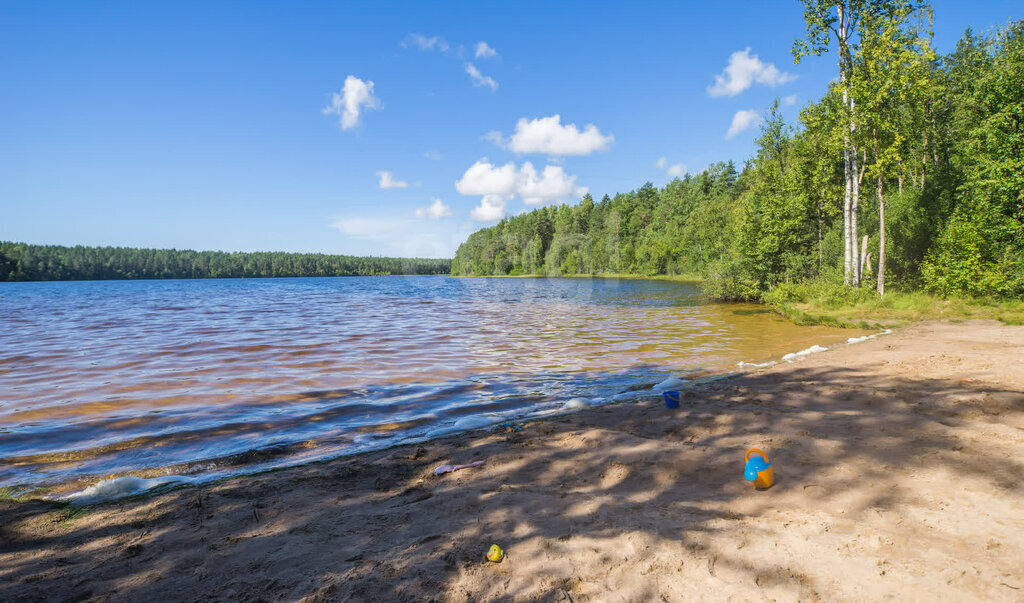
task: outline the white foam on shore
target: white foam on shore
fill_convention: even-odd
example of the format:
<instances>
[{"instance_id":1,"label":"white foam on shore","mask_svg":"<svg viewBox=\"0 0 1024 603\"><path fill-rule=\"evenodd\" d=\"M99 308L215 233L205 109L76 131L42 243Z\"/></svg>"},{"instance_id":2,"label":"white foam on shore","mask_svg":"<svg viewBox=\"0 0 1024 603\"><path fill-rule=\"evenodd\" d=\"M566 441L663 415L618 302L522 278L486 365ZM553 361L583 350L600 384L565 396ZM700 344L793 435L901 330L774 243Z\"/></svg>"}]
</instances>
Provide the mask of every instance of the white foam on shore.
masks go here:
<instances>
[{"instance_id":1,"label":"white foam on shore","mask_svg":"<svg viewBox=\"0 0 1024 603\"><path fill-rule=\"evenodd\" d=\"M568 409L575 410L586 408L590 406L591 402L586 399L582 398L574 398L566 401L564 408Z\"/></svg>"},{"instance_id":2,"label":"white foam on shore","mask_svg":"<svg viewBox=\"0 0 1024 603\"><path fill-rule=\"evenodd\" d=\"M804 350L797 352L787 354L782 357L782 362L793 362L793 361L811 354L827 351L827 348L817 345L812 345L812 346Z\"/></svg>"},{"instance_id":3,"label":"white foam on shore","mask_svg":"<svg viewBox=\"0 0 1024 603\"><path fill-rule=\"evenodd\" d=\"M650 395L648 390L635 390L619 393L612 397L612 402L620 402L633 399L638 397Z\"/></svg>"},{"instance_id":4,"label":"white foam on shore","mask_svg":"<svg viewBox=\"0 0 1024 603\"><path fill-rule=\"evenodd\" d=\"M478 415L463 417L454 422L453 427L456 430L469 430L486 426L491 425L500 421L502 417L491 414L486 414L482 415Z\"/></svg>"},{"instance_id":5,"label":"white foam on shore","mask_svg":"<svg viewBox=\"0 0 1024 603\"><path fill-rule=\"evenodd\" d=\"M652 391L660 392L674 390L686 386L689 382L683 379L675 377L669 377L668 379L652 387Z\"/></svg>"},{"instance_id":6,"label":"white foam on shore","mask_svg":"<svg viewBox=\"0 0 1024 603\"><path fill-rule=\"evenodd\" d=\"M881 332L860 337L848 338L847 344L852 344L859 343L865 341L884 335L888 334L892 332L889 328Z\"/></svg>"},{"instance_id":7,"label":"white foam on shore","mask_svg":"<svg viewBox=\"0 0 1024 603\"><path fill-rule=\"evenodd\" d=\"M191 477L179 475L171 475L154 478L141 478L133 476L125 476L102 480L96 484L76 493L65 496L64 500L76 504L88 504L115 499L142 493L160 486L176 483L187 483L193 481Z\"/></svg>"},{"instance_id":8,"label":"white foam on shore","mask_svg":"<svg viewBox=\"0 0 1024 603\"><path fill-rule=\"evenodd\" d=\"M809 348L796 352L784 355L781 360L783 362L791 362L805 356L823 351L827 351L828 348L817 345L814 345ZM869 340L893 332L889 329L885 329L884 331L859 337L852 337L847 339L846 344L854 344ZM742 369L747 368L763 368L772 366L778 363L774 361L770 361L762 363L757 363L740 361L737 366Z\"/></svg>"}]
</instances>

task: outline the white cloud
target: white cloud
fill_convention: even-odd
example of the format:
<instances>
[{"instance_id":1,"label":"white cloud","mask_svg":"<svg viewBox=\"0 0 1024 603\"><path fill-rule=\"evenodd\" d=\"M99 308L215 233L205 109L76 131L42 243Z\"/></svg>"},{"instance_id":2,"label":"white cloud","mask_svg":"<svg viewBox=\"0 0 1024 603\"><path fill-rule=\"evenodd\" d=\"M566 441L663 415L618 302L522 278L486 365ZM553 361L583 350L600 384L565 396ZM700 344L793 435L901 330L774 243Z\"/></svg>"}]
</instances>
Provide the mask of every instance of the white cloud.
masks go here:
<instances>
[{"instance_id":1,"label":"white cloud","mask_svg":"<svg viewBox=\"0 0 1024 603\"><path fill-rule=\"evenodd\" d=\"M489 76L485 76L471 63L466 63L466 73L469 74L474 86L480 87L489 86L493 92L498 87L498 83L494 79Z\"/></svg>"},{"instance_id":2,"label":"white cloud","mask_svg":"<svg viewBox=\"0 0 1024 603\"><path fill-rule=\"evenodd\" d=\"M518 170L513 162L500 166L493 165L485 158L474 163L456 183L456 190L463 195L482 195L481 205L473 210L470 217L479 221L491 221L499 218L505 214L508 201L519 195L526 204L537 205L585 195L589 188L576 185L576 176L567 174L561 166L548 165L539 173L531 162L525 162Z\"/></svg>"},{"instance_id":3,"label":"white cloud","mask_svg":"<svg viewBox=\"0 0 1024 603\"><path fill-rule=\"evenodd\" d=\"M484 157L473 164L456 183L456 190L463 195L498 195L510 198L515 195L517 188L517 171L514 163L510 162L499 167L492 164Z\"/></svg>"},{"instance_id":4,"label":"white cloud","mask_svg":"<svg viewBox=\"0 0 1024 603\"><path fill-rule=\"evenodd\" d=\"M757 55L751 55L751 47L744 50L735 52L730 55L729 63L721 75L714 75L715 83L707 88L708 94L714 97L723 96L734 96L749 88L755 83L762 84L774 87L796 79L796 76L781 71L771 63L762 62Z\"/></svg>"},{"instance_id":5,"label":"white cloud","mask_svg":"<svg viewBox=\"0 0 1024 603\"><path fill-rule=\"evenodd\" d=\"M472 209L470 213L470 218L475 221L482 222L490 222L499 220L505 215L507 203L505 199L499 195L483 195L480 205Z\"/></svg>"},{"instance_id":6,"label":"white cloud","mask_svg":"<svg viewBox=\"0 0 1024 603\"><path fill-rule=\"evenodd\" d=\"M475 58L481 58L486 59L494 56L497 54L495 49L491 47L484 41L479 41L475 46Z\"/></svg>"},{"instance_id":7,"label":"white cloud","mask_svg":"<svg viewBox=\"0 0 1024 603\"><path fill-rule=\"evenodd\" d=\"M439 161L443 158L440 152L436 150L431 150L424 153L424 157L431 160L435 161Z\"/></svg>"},{"instance_id":8,"label":"white cloud","mask_svg":"<svg viewBox=\"0 0 1024 603\"><path fill-rule=\"evenodd\" d=\"M429 38L421 34L414 33L406 37L401 43L402 48L409 48L411 47L426 51L438 50L445 53L450 47L447 41L437 35Z\"/></svg>"},{"instance_id":9,"label":"white cloud","mask_svg":"<svg viewBox=\"0 0 1024 603\"><path fill-rule=\"evenodd\" d=\"M529 120L522 118L518 120L514 134L506 141L499 132L489 132L484 138L517 153L541 153L553 156L576 155L588 155L596 151L607 150L614 140L613 134L603 135L595 125L587 124L581 132L575 124L561 125L559 114L551 116Z\"/></svg>"},{"instance_id":10,"label":"white cloud","mask_svg":"<svg viewBox=\"0 0 1024 603\"><path fill-rule=\"evenodd\" d=\"M797 100L797 95L793 94L785 97L781 100L784 106L791 106L795 104Z\"/></svg>"},{"instance_id":11,"label":"white cloud","mask_svg":"<svg viewBox=\"0 0 1024 603\"><path fill-rule=\"evenodd\" d=\"M438 198L432 198L432 204L426 207L415 209L415 215L420 218L438 219L445 217L452 216L453 214L450 207L442 202L442 200Z\"/></svg>"},{"instance_id":12,"label":"white cloud","mask_svg":"<svg viewBox=\"0 0 1024 603\"><path fill-rule=\"evenodd\" d=\"M575 186L576 176L568 176L562 167L549 165L545 166L539 178L533 165L529 162L525 162L520 169L517 191L525 203L532 205L537 205L574 196L581 197L587 193L588 187L579 187Z\"/></svg>"},{"instance_id":13,"label":"white cloud","mask_svg":"<svg viewBox=\"0 0 1024 603\"><path fill-rule=\"evenodd\" d=\"M408 187L408 183L403 181L395 180L392 173L389 171L379 171L375 173L379 176L379 187L383 189L404 188Z\"/></svg>"},{"instance_id":14,"label":"white cloud","mask_svg":"<svg viewBox=\"0 0 1024 603\"><path fill-rule=\"evenodd\" d=\"M326 115L332 114L340 116L340 125L343 130L349 130L358 125L361 110L372 110L381 108L381 102L373 95L374 81L364 81L349 74L346 78L341 93L332 93L331 103L321 111Z\"/></svg>"},{"instance_id":15,"label":"white cloud","mask_svg":"<svg viewBox=\"0 0 1024 603\"><path fill-rule=\"evenodd\" d=\"M725 138L730 139L745 130L758 124L762 120L756 110L739 110L734 116Z\"/></svg>"},{"instance_id":16,"label":"white cloud","mask_svg":"<svg viewBox=\"0 0 1024 603\"><path fill-rule=\"evenodd\" d=\"M687 167L681 163L669 165L667 158L662 157L658 159L655 165L660 169L664 170L668 176L675 178L684 176L687 172Z\"/></svg>"}]
</instances>

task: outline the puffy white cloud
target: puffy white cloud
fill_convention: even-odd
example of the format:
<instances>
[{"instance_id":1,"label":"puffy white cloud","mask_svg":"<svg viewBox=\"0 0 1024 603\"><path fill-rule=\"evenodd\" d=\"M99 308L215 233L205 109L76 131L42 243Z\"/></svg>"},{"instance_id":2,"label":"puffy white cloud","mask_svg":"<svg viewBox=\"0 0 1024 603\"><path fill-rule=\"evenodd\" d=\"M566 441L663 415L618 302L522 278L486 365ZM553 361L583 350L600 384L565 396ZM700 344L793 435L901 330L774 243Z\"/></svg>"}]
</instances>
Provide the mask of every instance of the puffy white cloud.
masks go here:
<instances>
[{"instance_id":1,"label":"puffy white cloud","mask_svg":"<svg viewBox=\"0 0 1024 603\"><path fill-rule=\"evenodd\" d=\"M517 171L514 163L510 162L500 167L492 164L484 157L473 164L456 183L456 190L463 195L499 195L505 197L513 197L517 189Z\"/></svg>"},{"instance_id":2,"label":"puffy white cloud","mask_svg":"<svg viewBox=\"0 0 1024 603\"><path fill-rule=\"evenodd\" d=\"M736 112L733 118L730 126L726 134L726 139L732 138L743 131L758 124L761 120L760 116L756 110L741 110Z\"/></svg>"},{"instance_id":3,"label":"puffy white cloud","mask_svg":"<svg viewBox=\"0 0 1024 603\"><path fill-rule=\"evenodd\" d=\"M614 140L613 134L603 135L595 125L587 124L581 132L575 124L561 125L560 115L556 114L552 116L529 120L522 118L518 120L515 131L506 142L498 132L492 132L484 137L516 153L541 153L554 156L575 155L588 155L596 151L607 150Z\"/></svg>"},{"instance_id":4,"label":"puffy white cloud","mask_svg":"<svg viewBox=\"0 0 1024 603\"><path fill-rule=\"evenodd\" d=\"M430 37L429 38L421 34L415 33L406 37L401 43L402 48L417 48L425 51L438 50L445 53L450 47L447 41L438 36Z\"/></svg>"},{"instance_id":5,"label":"puffy white cloud","mask_svg":"<svg viewBox=\"0 0 1024 603\"><path fill-rule=\"evenodd\" d=\"M485 76L471 63L466 63L466 73L469 74L474 86L481 87L485 86L490 87L492 91L498 87L498 83L494 79L489 76Z\"/></svg>"},{"instance_id":6,"label":"puffy white cloud","mask_svg":"<svg viewBox=\"0 0 1024 603\"><path fill-rule=\"evenodd\" d=\"M782 104L785 106L791 106L795 104L797 100L797 94L793 94L788 96L787 96L782 99Z\"/></svg>"},{"instance_id":7,"label":"puffy white cloud","mask_svg":"<svg viewBox=\"0 0 1024 603\"><path fill-rule=\"evenodd\" d=\"M480 221L491 221L499 218L505 214L508 201L519 195L526 204L535 205L586 195L588 188L576 185L576 176L566 174L563 167L548 165L539 173L532 163L525 161L518 170L513 162L497 167L485 158L474 163L456 183L456 190L462 195L482 195L481 204L471 212L471 218Z\"/></svg>"},{"instance_id":8,"label":"puffy white cloud","mask_svg":"<svg viewBox=\"0 0 1024 603\"><path fill-rule=\"evenodd\" d=\"M340 93L332 93L331 103L321 111L324 115L332 114L340 116L340 125L343 130L350 130L358 124L361 111L368 110L381 109L381 104L378 98L373 95L374 82L368 80L364 81L349 74Z\"/></svg>"},{"instance_id":9,"label":"puffy white cloud","mask_svg":"<svg viewBox=\"0 0 1024 603\"><path fill-rule=\"evenodd\" d=\"M486 59L494 56L497 54L495 49L491 47L484 41L479 41L475 46L475 58L481 58Z\"/></svg>"},{"instance_id":10,"label":"puffy white cloud","mask_svg":"<svg viewBox=\"0 0 1024 603\"><path fill-rule=\"evenodd\" d=\"M389 171L379 171L375 173L379 176L379 187L383 189L404 188L408 187L408 183L403 181L395 180L392 173Z\"/></svg>"},{"instance_id":11,"label":"puffy white cloud","mask_svg":"<svg viewBox=\"0 0 1024 603\"><path fill-rule=\"evenodd\" d=\"M484 222L490 222L499 220L505 216L507 204L505 198L499 195L483 195L480 205L472 209L470 213L470 218L475 221Z\"/></svg>"},{"instance_id":12,"label":"puffy white cloud","mask_svg":"<svg viewBox=\"0 0 1024 603\"><path fill-rule=\"evenodd\" d=\"M687 172L687 167L681 163L669 165L667 158L662 157L658 159L655 165L660 169L664 170L669 177L683 177Z\"/></svg>"},{"instance_id":13,"label":"puffy white cloud","mask_svg":"<svg viewBox=\"0 0 1024 603\"><path fill-rule=\"evenodd\" d=\"M751 55L751 48L732 53L728 64L721 75L714 76L716 82L706 89L711 96L734 96L749 88L755 83L766 85L774 87L796 79L796 76L781 71L771 63L762 62L757 55Z\"/></svg>"},{"instance_id":14,"label":"puffy white cloud","mask_svg":"<svg viewBox=\"0 0 1024 603\"><path fill-rule=\"evenodd\" d=\"M432 204L426 207L415 209L415 215L420 218L438 219L445 217L452 216L453 214L450 207L442 202L442 200L438 198L432 198Z\"/></svg>"},{"instance_id":15,"label":"puffy white cloud","mask_svg":"<svg viewBox=\"0 0 1024 603\"><path fill-rule=\"evenodd\" d=\"M581 197L588 191L587 187L579 187L575 186L576 176L568 176L562 167L549 165L545 166L539 178L536 170L530 162L525 162L520 169L517 190L525 203L532 205L540 204L573 196Z\"/></svg>"}]
</instances>

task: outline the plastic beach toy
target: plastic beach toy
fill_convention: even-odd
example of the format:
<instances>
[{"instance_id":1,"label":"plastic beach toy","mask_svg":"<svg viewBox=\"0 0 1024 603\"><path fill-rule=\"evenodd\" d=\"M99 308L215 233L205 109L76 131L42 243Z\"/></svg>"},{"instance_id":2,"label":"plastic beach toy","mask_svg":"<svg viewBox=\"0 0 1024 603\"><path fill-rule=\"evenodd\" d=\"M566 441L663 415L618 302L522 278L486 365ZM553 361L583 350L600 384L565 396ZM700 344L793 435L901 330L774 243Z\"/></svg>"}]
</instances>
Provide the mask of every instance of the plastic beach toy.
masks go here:
<instances>
[{"instance_id":1,"label":"plastic beach toy","mask_svg":"<svg viewBox=\"0 0 1024 603\"><path fill-rule=\"evenodd\" d=\"M497 563L500 563L504 559L505 555L504 551L497 545L492 545L486 554L486 558L490 561Z\"/></svg>"},{"instance_id":2,"label":"plastic beach toy","mask_svg":"<svg viewBox=\"0 0 1024 603\"><path fill-rule=\"evenodd\" d=\"M771 487L774 482L773 470L771 466L772 463L764 452L755 448L747 450L745 457L746 462L745 469L745 476L746 480L753 482L756 488L761 489L766 489Z\"/></svg>"},{"instance_id":3,"label":"plastic beach toy","mask_svg":"<svg viewBox=\"0 0 1024 603\"><path fill-rule=\"evenodd\" d=\"M664 391L663 395L665 402L667 408L678 408L680 404L680 395L681 395L679 391Z\"/></svg>"}]
</instances>

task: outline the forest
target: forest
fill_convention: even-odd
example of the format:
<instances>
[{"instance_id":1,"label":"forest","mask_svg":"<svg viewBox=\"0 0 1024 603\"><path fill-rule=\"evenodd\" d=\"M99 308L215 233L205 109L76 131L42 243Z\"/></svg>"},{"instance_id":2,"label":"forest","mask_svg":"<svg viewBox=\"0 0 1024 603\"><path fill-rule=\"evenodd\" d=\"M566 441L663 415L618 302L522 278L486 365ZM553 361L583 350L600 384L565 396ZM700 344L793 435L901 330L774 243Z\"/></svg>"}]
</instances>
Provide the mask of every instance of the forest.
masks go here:
<instances>
[{"instance_id":1,"label":"forest","mask_svg":"<svg viewBox=\"0 0 1024 603\"><path fill-rule=\"evenodd\" d=\"M927 291L943 296L1018 298L1024 296L1024 21L1015 21L985 35L966 30L953 51L941 57L933 50L930 7L926 3L880 0L836 4L804 0L805 36L793 44L794 59L834 52L838 69L825 95L803 107L795 124L784 122L775 103L764 115L754 156L738 167L732 162L719 163L656 188L650 182L633 191L595 200L588 195L579 204L540 208L474 233L457 251L451 270L457 275L580 274L693 275L702 279L709 294L722 299L759 301L812 285L876 296L884 295L888 286L901 291Z\"/></svg>"},{"instance_id":2,"label":"forest","mask_svg":"<svg viewBox=\"0 0 1024 603\"><path fill-rule=\"evenodd\" d=\"M0 241L0 281L89 280L196 278L294 277L303 276L372 276L406 274L447 274L450 270L450 259L417 259L274 252L232 252L102 247L37 245Z\"/></svg>"}]
</instances>

